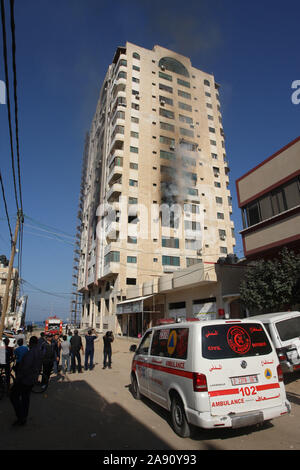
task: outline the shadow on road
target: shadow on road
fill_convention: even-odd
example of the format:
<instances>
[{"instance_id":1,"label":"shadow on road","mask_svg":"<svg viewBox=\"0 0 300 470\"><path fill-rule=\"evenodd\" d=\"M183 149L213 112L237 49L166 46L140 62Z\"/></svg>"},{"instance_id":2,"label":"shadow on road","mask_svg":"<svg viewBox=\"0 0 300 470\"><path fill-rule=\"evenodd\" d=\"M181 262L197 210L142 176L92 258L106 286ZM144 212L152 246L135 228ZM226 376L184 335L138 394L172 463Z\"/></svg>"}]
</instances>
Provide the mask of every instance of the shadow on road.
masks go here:
<instances>
[{"instance_id":1,"label":"shadow on road","mask_svg":"<svg viewBox=\"0 0 300 470\"><path fill-rule=\"evenodd\" d=\"M202 447L208 450L218 450L219 446L215 444L217 443L210 444L209 441L223 440L227 440L238 437L246 436L253 433L257 433L264 430L269 428L273 428L274 425L270 422L266 421L260 425L254 425L246 427L236 429L228 428L202 429L198 427L194 426L192 428L191 439L195 441L201 441ZM170 413L166 410L155 403L151 400L146 397L142 397L142 402L154 411L158 415L168 423L170 427L172 427L170 417Z\"/></svg>"},{"instance_id":2,"label":"shadow on road","mask_svg":"<svg viewBox=\"0 0 300 470\"><path fill-rule=\"evenodd\" d=\"M31 449L98 450L135 450L142 449L173 450L165 442L131 415L121 406L115 403L109 403L84 380L72 380L56 381L52 379L46 393L40 394L31 394L31 402L27 426L15 427L11 425L15 418L13 410L8 397L0 401L1 436L0 449Z\"/></svg>"}]
</instances>

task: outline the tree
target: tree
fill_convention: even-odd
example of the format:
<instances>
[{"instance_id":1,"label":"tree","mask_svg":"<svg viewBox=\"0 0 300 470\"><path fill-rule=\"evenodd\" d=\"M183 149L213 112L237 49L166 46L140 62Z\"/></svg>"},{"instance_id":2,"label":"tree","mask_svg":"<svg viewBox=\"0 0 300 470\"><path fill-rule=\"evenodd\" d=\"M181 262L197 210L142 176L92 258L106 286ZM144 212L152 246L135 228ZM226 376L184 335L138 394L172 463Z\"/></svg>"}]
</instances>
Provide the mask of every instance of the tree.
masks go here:
<instances>
[{"instance_id":1,"label":"tree","mask_svg":"<svg viewBox=\"0 0 300 470\"><path fill-rule=\"evenodd\" d=\"M244 279L241 283L240 290L240 298L245 307L251 312L255 312L264 313L269 312L282 311L290 309L300 301L300 255L289 250L285 247L279 254L278 258L270 260L262 260L256 261L249 265Z\"/></svg>"}]
</instances>

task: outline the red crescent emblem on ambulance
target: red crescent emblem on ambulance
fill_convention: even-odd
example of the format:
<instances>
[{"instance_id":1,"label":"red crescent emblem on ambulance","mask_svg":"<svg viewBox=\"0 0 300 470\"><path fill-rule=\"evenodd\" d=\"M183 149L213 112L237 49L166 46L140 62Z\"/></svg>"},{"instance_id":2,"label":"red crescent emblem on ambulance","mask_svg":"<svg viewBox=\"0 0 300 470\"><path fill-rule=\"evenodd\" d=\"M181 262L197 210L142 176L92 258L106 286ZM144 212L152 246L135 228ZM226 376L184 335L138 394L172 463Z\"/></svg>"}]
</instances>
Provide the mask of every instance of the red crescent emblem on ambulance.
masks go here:
<instances>
[{"instance_id":1,"label":"red crescent emblem on ambulance","mask_svg":"<svg viewBox=\"0 0 300 470\"><path fill-rule=\"evenodd\" d=\"M251 340L249 335L245 329L239 326L232 326L228 331L227 336L227 340L228 344L233 351L238 354L244 354L248 352L251 346Z\"/></svg>"}]
</instances>

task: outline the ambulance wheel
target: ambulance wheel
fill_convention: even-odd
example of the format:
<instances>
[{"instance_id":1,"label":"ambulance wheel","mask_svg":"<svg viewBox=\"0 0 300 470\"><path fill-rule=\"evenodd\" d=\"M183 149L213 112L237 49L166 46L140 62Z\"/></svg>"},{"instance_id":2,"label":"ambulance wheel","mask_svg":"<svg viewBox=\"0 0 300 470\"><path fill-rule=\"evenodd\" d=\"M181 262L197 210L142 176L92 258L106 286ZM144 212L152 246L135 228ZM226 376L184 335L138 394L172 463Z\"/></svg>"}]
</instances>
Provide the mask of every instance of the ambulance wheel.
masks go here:
<instances>
[{"instance_id":1,"label":"ambulance wheel","mask_svg":"<svg viewBox=\"0 0 300 470\"><path fill-rule=\"evenodd\" d=\"M133 396L136 400L140 400L141 398L141 396L137 380L135 374L132 374L131 377L131 391Z\"/></svg>"},{"instance_id":2,"label":"ambulance wheel","mask_svg":"<svg viewBox=\"0 0 300 470\"><path fill-rule=\"evenodd\" d=\"M186 438L184 437L189 437L191 433L189 424L188 424L184 408L182 401L179 396L175 394L172 399L171 406L171 420L173 428L176 434L177 434L181 437Z\"/></svg>"}]
</instances>

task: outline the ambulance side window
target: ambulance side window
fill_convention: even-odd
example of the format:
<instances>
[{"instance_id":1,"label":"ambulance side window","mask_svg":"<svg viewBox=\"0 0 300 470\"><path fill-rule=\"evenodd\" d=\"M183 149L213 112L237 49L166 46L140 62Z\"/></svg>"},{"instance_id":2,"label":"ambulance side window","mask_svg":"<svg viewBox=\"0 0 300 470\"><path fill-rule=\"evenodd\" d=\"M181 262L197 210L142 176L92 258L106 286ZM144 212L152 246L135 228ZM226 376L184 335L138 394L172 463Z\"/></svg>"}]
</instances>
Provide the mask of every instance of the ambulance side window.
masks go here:
<instances>
[{"instance_id":1,"label":"ambulance side window","mask_svg":"<svg viewBox=\"0 0 300 470\"><path fill-rule=\"evenodd\" d=\"M187 359L188 340L189 330L188 328L171 328L169 329L163 329L154 331L153 339L151 347L151 355L176 359Z\"/></svg>"},{"instance_id":2,"label":"ambulance side window","mask_svg":"<svg viewBox=\"0 0 300 470\"><path fill-rule=\"evenodd\" d=\"M149 350L150 344L151 343L152 331L149 331L144 337L141 342L139 347L137 351L137 354L147 355Z\"/></svg>"}]
</instances>

